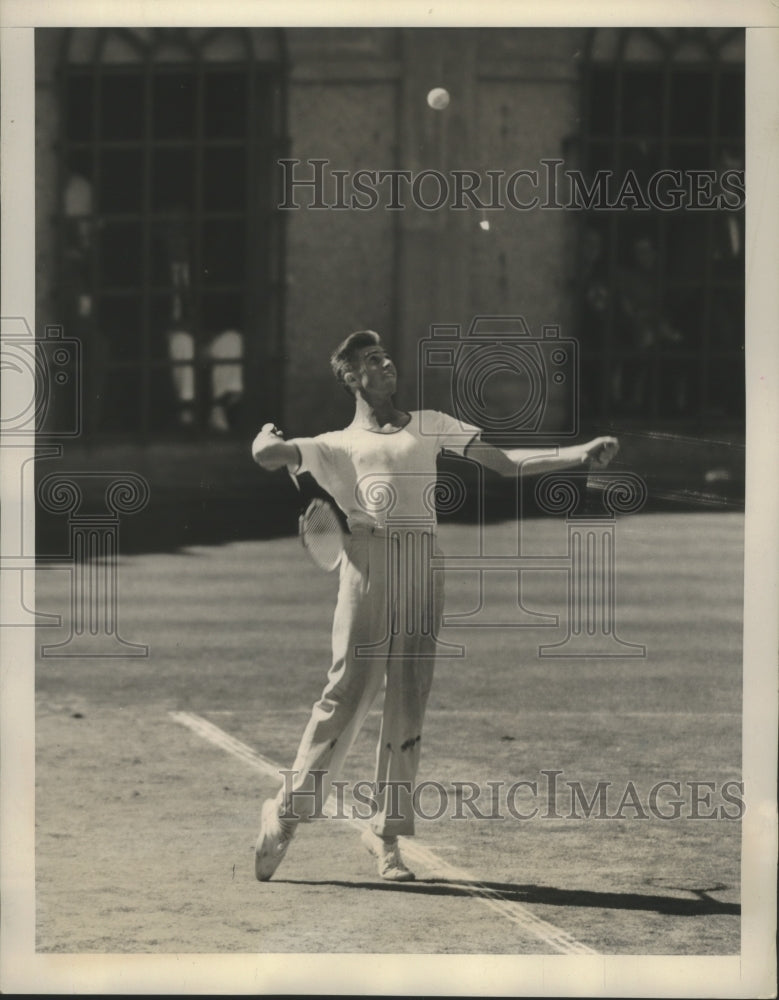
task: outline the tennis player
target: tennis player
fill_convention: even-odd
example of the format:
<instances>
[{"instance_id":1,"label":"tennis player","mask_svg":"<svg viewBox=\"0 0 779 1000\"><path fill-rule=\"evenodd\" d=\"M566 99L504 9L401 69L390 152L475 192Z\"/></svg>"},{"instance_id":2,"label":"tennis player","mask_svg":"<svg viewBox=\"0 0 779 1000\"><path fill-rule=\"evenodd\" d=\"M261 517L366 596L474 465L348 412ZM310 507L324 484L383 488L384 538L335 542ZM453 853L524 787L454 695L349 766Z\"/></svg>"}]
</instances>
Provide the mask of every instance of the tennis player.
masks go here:
<instances>
[{"instance_id":1,"label":"tennis player","mask_svg":"<svg viewBox=\"0 0 779 1000\"><path fill-rule=\"evenodd\" d=\"M352 744L383 684L383 712L370 805L371 820L362 841L377 860L379 876L397 882L415 878L400 856L397 837L414 835L413 794L420 755L423 717L430 688L443 606L442 574L430 571L430 556L435 547L435 514L428 508L438 455L444 450L465 456L506 477L586 466L604 468L618 450L615 438L601 437L582 445L548 449L500 449L480 440L480 429L437 411L402 412L393 403L398 373L375 331L359 331L350 335L333 353L330 364L337 379L355 399L354 419L344 430L286 441L273 425L266 425L252 443L252 457L263 469L310 473L346 514L349 530L340 567L339 589L332 630L332 663L322 695L313 707L294 762L277 796L263 804L254 861L257 880L268 880L280 864L300 822L319 816Z\"/></svg>"}]
</instances>

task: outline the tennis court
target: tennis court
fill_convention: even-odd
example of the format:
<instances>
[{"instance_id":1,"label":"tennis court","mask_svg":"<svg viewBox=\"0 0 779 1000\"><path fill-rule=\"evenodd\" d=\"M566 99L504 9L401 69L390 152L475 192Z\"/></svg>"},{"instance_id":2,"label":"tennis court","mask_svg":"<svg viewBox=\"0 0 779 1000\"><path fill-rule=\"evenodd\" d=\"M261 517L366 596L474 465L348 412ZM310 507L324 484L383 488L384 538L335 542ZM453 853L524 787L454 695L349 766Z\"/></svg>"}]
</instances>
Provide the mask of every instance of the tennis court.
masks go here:
<instances>
[{"instance_id":1,"label":"tennis court","mask_svg":"<svg viewBox=\"0 0 779 1000\"><path fill-rule=\"evenodd\" d=\"M123 556L118 568L120 634L127 641L149 644L150 656L120 659L43 659L37 669L37 949L63 953L359 953L538 955L736 955L739 950L742 532L741 512L638 513L616 520L617 628L622 640L646 646L646 656L613 658L539 658L538 647L566 636L566 575L559 568L523 575L524 607L560 618L557 627L446 628L445 641L464 646L465 656L439 659L423 738L421 820L408 856L418 881L398 886L380 882L352 819L325 818L302 829L271 883L254 881L253 850L261 800L275 790L274 767L288 767L326 669L336 577L313 570L296 538L286 537ZM38 610L63 614L62 627L40 630L41 642L55 643L68 635L69 573L41 567L37 585ZM347 763L344 812L353 815L352 783L371 778L379 715L375 708ZM527 520L522 537L536 553L560 554L567 544L564 518ZM478 573L456 570L447 577L447 613L466 613L478 600ZM498 619L516 618L517 590L496 580L489 591ZM446 523L440 537L448 555L468 550L474 526ZM492 551L509 551L516 529L506 521L485 528ZM478 793L477 812L462 803Z\"/></svg>"}]
</instances>

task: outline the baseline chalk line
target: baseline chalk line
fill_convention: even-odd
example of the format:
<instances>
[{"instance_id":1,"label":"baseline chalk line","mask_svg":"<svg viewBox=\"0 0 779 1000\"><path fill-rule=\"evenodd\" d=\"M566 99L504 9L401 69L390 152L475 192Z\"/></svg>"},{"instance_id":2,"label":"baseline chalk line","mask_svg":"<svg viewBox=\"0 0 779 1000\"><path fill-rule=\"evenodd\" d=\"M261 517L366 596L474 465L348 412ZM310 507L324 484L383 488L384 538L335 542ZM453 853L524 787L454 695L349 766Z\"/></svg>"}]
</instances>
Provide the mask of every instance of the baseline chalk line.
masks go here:
<instances>
[{"instance_id":1,"label":"baseline chalk line","mask_svg":"<svg viewBox=\"0 0 779 1000\"><path fill-rule=\"evenodd\" d=\"M170 711L169 714L172 719L190 729L198 735L248 764L265 775L280 780L280 765L261 755L247 745L236 739L223 730L207 720L193 713L176 711Z\"/></svg>"},{"instance_id":2,"label":"baseline chalk line","mask_svg":"<svg viewBox=\"0 0 779 1000\"><path fill-rule=\"evenodd\" d=\"M524 905L506 897L499 891L481 883L469 872L453 865L438 856L430 849L417 844L410 838L402 838L404 855L423 867L429 874L445 878L456 884L479 902L562 954L600 954L595 950L579 941L565 931L537 916ZM191 712L169 711L169 716L176 722L188 728L202 738L224 750L266 776L279 780L281 765L262 755L209 721ZM355 818L342 820L361 830L369 826L365 821Z\"/></svg>"}]
</instances>

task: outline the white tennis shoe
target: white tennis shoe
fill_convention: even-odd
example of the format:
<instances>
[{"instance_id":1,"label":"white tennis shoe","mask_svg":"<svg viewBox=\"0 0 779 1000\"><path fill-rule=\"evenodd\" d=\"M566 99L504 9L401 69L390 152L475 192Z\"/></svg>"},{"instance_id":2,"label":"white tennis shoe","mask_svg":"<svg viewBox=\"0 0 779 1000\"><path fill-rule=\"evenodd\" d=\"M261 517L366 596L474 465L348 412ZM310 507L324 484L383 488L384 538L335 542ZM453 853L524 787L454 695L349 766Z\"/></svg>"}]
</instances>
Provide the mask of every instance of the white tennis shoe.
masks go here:
<instances>
[{"instance_id":1,"label":"white tennis shoe","mask_svg":"<svg viewBox=\"0 0 779 1000\"><path fill-rule=\"evenodd\" d=\"M255 845L255 874L258 881L265 881L270 879L283 859L297 827L297 820L284 819L279 816L279 807L276 799L269 799L263 805L261 812L261 823L260 832Z\"/></svg>"},{"instance_id":2,"label":"white tennis shoe","mask_svg":"<svg viewBox=\"0 0 779 1000\"><path fill-rule=\"evenodd\" d=\"M369 827L361 836L362 843L366 848L378 861L378 873L381 878L392 881L411 881L415 880L415 874L406 866L401 857L396 837L388 841L374 833Z\"/></svg>"}]
</instances>

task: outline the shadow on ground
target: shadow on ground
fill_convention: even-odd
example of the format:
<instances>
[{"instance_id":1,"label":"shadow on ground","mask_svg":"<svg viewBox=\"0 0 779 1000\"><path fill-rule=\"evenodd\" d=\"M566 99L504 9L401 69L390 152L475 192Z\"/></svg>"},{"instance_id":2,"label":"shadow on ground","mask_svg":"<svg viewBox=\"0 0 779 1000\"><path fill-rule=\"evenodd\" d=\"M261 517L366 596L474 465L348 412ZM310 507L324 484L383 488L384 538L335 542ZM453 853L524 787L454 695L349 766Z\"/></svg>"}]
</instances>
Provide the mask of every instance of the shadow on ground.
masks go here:
<instances>
[{"instance_id":1,"label":"shadow on ground","mask_svg":"<svg viewBox=\"0 0 779 1000\"><path fill-rule=\"evenodd\" d=\"M567 890L552 887L495 882L466 882L441 878L419 879L414 882L398 883L371 881L315 880L273 879L279 883L326 886L374 891L398 891L428 895L463 896L487 894L511 902L577 908L589 908L650 911L670 916L691 917L719 915L740 916L741 904L721 902L711 897L706 890L693 890L697 898L689 899L651 894Z\"/></svg>"}]
</instances>

